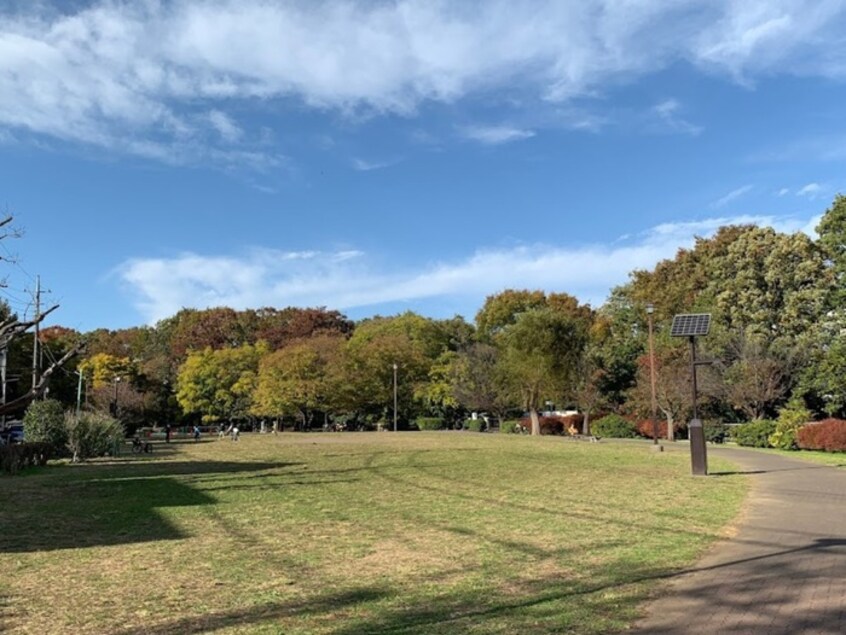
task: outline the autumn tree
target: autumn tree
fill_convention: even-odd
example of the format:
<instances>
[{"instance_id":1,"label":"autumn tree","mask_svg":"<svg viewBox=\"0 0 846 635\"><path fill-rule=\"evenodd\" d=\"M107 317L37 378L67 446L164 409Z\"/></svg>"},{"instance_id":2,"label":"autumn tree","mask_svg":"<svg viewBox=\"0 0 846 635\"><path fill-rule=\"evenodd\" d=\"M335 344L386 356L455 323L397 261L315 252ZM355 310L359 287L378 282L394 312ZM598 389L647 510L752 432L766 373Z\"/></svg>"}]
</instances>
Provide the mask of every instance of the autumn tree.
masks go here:
<instances>
[{"instance_id":1,"label":"autumn tree","mask_svg":"<svg viewBox=\"0 0 846 635\"><path fill-rule=\"evenodd\" d=\"M247 417L250 412L251 402L257 379L260 359L268 352L266 346L260 343L254 346L248 344L240 347L215 350L209 347L201 351L190 353L179 369L176 396L179 404L186 413L200 413L205 421L240 419Z\"/></svg>"},{"instance_id":2,"label":"autumn tree","mask_svg":"<svg viewBox=\"0 0 846 635\"><path fill-rule=\"evenodd\" d=\"M345 341L341 335L322 335L298 341L261 358L251 410L253 414L279 417L293 413L300 416L303 430L309 429L315 411L329 412L336 402L338 386L334 380L336 375L333 369L339 364L341 351Z\"/></svg>"}]
</instances>

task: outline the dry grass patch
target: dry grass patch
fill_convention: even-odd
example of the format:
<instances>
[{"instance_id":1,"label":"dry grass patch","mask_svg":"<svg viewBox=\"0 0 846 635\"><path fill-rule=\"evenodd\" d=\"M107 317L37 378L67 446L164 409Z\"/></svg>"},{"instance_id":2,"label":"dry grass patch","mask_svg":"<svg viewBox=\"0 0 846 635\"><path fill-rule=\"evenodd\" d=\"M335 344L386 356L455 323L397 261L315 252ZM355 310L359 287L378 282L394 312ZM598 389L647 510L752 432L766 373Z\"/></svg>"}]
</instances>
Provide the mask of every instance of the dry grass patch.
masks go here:
<instances>
[{"instance_id":1,"label":"dry grass patch","mask_svg":"<svg viewBox=\"0 0 846 635\"><path fill-rule=\"evenodd\" d=\"M2 481L0 526L0 608L9 633L291 633L601 633L625 627L661 578L691 562L735 516L746 486L742 476L692 480L685 455L652 453L647 445L575 444L548 437L538 439L467 433L245 435L238 444L228 440L160 445L153 457L50 468Z\"/></svg>"}]
</instances>

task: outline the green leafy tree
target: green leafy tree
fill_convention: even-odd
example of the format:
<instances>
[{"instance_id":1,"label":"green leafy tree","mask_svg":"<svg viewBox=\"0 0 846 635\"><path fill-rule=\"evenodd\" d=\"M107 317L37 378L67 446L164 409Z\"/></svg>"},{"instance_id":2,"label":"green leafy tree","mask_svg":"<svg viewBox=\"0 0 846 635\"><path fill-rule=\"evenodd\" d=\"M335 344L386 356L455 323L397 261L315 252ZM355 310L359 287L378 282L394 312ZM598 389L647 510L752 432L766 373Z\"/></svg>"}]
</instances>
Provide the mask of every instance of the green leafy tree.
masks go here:
<instances>
[{"instance_id":1,"label":"green leafy tree","mask_svg":"<svg viewBox=\"0 0 846 635\"><path fill-rule=\"evenodd\" d=\"M267 348L262 342L255 346L249 344L240 347L216 350L208 348L200 352L190 353L184 363L180 366L177 383L177 400L185 413L200 413L205 421L240 419L247 417L250 411L252 394L255 387L260 360L267 352Z\"/></svg>"},{"instance_id":2,"label":"green leafy tree","mask_svg":"<svg viewBox=\"0 0 846 635\"><path fill-rule=\"evenodd\" d=\"M571 393L576 379L578 363L585 344L586 333L579 321L570 315L547 308L542 308L521 313L513 324L501 332L497 339L501 350L504 374L514 396L519 397L521 404L530 414L533 435L540 435L539 410L545 400Z\"/></svg>"}]
</instances>

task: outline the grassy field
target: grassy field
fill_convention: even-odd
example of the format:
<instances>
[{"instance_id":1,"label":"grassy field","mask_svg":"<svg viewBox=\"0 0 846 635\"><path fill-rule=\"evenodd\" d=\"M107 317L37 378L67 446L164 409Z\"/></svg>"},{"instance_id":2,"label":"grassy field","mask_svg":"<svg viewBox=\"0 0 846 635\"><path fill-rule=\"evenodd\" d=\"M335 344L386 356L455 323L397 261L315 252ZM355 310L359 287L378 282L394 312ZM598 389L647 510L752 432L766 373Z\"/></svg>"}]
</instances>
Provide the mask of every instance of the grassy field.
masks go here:
<instances>
[{"instance_id":1,"label":"grassy field","mask_svg":"<svg viewBox=\"0 0 846 635\"><path fill-rule=\"evenodd\" d=\"M154 455L48 468L21 476L0 478L0 630L13 633L185 634L190 633L603 633L623 628L638 615L638 606L667 579L687 565L733 521L747 487L742 475L699 479L689 477L689 458L683 453L651 453L648 444L583 443L557 438L434 432L244 435L240 442L210 440L157 446ZM712 470L731 471L731 466L713 459Z\"/></svg>"}]
</instances>

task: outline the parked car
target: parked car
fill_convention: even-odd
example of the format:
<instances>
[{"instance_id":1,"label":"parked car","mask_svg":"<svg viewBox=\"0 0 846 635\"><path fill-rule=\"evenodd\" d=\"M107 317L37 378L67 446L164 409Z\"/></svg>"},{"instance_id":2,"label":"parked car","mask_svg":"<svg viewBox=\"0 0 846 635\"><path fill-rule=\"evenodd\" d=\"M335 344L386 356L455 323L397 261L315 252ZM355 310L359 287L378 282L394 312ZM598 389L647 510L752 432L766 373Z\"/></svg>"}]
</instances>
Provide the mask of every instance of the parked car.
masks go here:
<instances>
[{"instance_id":1,"label":"parked car","mask_svg":"<svg viewBox=\"0 0 846 635\"><path fill-rule=\"evenodd\" d=\"M6 424L4 428L0 429L0 444L22 443L24 440L24 432L23 423L19 421L11 421Z\"/></svg>"}]
</instances>

